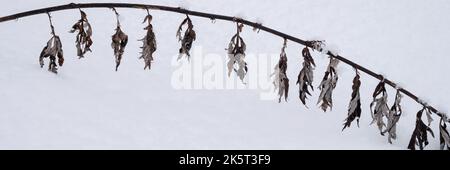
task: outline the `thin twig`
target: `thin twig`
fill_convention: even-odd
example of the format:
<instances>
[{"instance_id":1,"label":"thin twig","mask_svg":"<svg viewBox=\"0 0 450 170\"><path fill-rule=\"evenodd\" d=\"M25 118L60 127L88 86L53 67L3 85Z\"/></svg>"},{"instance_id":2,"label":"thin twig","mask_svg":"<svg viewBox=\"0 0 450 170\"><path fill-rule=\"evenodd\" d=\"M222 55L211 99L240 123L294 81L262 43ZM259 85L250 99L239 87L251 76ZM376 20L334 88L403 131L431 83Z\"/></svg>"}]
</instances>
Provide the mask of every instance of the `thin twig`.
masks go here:
<instances>
[{"instance_id":1,"label":"thin twig","mask_svg":"<svg viewBox=\"0 0 450 170\"><path fill-rule=\"evenodd\" d=\"M55 35L54 26L53 27L51 16L49 12L47 12L47 14L48 16L51 29L51 34L54 36Z\"/></svg>"},{"instance_id":2,"label":"thin twig","mask_svg":"<svg viewBox=\"0 0 450 170\"><path fill-rule=\"evenodd\" d=\"M111 7L111 8L114 12L116 16L117 26L120 27L120 23L119 18L120 15L119 14L115 8L116 7Z\"/></svg>"}]
</instances>

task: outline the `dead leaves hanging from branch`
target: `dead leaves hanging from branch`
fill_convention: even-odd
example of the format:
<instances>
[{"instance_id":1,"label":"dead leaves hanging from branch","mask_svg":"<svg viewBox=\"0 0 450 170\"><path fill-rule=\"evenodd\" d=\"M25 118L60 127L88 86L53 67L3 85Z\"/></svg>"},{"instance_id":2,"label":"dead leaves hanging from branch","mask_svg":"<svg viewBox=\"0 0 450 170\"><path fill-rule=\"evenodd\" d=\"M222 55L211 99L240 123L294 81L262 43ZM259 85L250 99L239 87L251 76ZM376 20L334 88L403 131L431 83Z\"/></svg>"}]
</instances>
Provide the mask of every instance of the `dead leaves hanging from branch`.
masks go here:
<instances>
[{"instance_id":1,"label":"dead leaves hanging from branch","mask_svg":"<svg viewBox=\"0 0 450 170\"><path fill-rule=\"evenodd\" d=\"M180 47L179 52L178 61L184 55L186 55L188 60L190 59L190 53L189 53L192 46L193 42L196 38L196 34L192 27L194 27L191 20L188 15L186 15L186 19L182 20L184 21L179 25L176 36L181 43L181 49ZM187 27L184 33L184 36L180 36L182 35L183 26L186 25L187 25Z\"/></svg>"},{"instance_id":2,"label":"dead leaves hanging from branch","mask_svg":"<svg viewBox=\"0 0 450 170\"><path fill-rule=\"evenodd\" d=\"M296 84L300 85L299 86L299 97L302 103L306 106L306 101L307 95L311 96L311 94L309 91L308 87L310 87L313 92L314 89L312 85L313 79L313 72L315 65L314 59L312 57L307 46L302 51L302 55L304 60L303 63L303 67L299 73L298 78Z\"/></svg>"},{"instance_id":3,"label":"dead leaves hanging from branch","mask_svg":"<svg viewBox=\"0 0 450 170\"><path fill-rule=\"evenodd\" d=\"M73 33L78 32L76 36L76 40L77 56L79 56L79 58L84 58L85 53L89 51L90 53L91 51L90 47L93 43L92 38L91 40L92 33L92 29L90 24L88 21L86 13L80 9L81 19L72 26L72 30L70 30L70 33Z\"/></svg>"},{"instance_id":4,"label":"dead leaves hanging from branch","mask_svg":"<svg viewBox=\"0 0 450 170\"><path fill-rule=\"evenodd\" d=\"M287 57L285 52L286 44L287 46L287 41L285 38L281 52L279 61L276 65L274 69L274 73L271 75L274 76L274 81L273 83L275 87L275 90L277 90L278 88L279 102L281 102L281 98L284 96L285 101L287 101L289 88L289 80L286 73L287 69Z\"/></svg>"},{"instance_id":5,"label":"dead leaves hanging from branch","mask_svg":"<svg viewBox=\"0 0 450 170\"><path fill-rule=\"evenodd\" d=\"M51 18L50 13L47 13L49 18L51 30L52 37L50 39L47 43L47 44L43 49L40 54L39 59L39 61L41 68L45 65L44 64L43 58L49 58L50 60L48 70L56 74L57 73L57 69L56 58L58 58L58 65L61 66L63 65L64 61L62 46L62 44L60 38L55 33Z\"/></svg>"},{"instance_id":6,"label":"dead leaves hanging from branch","mask_svg":"<svg viewBox=\"0 0 450 170\"><path fill-rule=\"evenodd\" d=\"M361 116L361 109L360 92L360 88L361 84L359 72L356 69L356 75L353 80L352 91L350 103L348 107L348 116L345 121L344 126L342 130L343 130L347 127L350 127L351 123L356 119L358 128L359 126L359 119Z\"/></svg>"},{"instance_id":7,"label":"dead leaves hanging from branch","mask_svg":"<svg viewBox=\"0 0 450 170\"><path fill-rule=\"evenodd\" d=\"M128 41L128 35L125 34L121 29L119 18L119 15L115 8L112 8L112 9L115 13L117 21L117 26L115 30L116 31L115 34L112 35L112 40L111 47L113 48L114 52L116 65L115 69L117 72L119 65L120 65L123 54Z\"/></svg>"},{"instance_id":8,"label":"dead leaves hanging from branch","mask_svg":"<svg viewBox=\"0 0 450 170\"><path fill-rule=\"evenodd\" d=\"M416 150L416 147L414 146L419 146L419 150L423 150L426 145L428 145L428 135L426 134L430 133L434 138L434 134L430 127L423 122L422 119L422 115L424 111L427 112L429 112L429 108L428 110L425 106L424 108L420 110L417 114L416 119L416 125L410 140L408 147L408 149L415 150Z\"/></svg>"},{"instance_id":9,"label":"dead leaves hanging from branch","mask_svg":"<svg viewBox=\"0 0 450 170\"><path fill-rule=\"evenodd\" d=\"M396 129L397 124L402 114L402 109L400 104L402 97L401 92L408 95L425 107L417 113L416 124L408 146L409 149L414 149L417 145L422 150L428 143L428 132L434 137L433 131L431 130L430 125L433 120L431 114L433 113L441 117L439 124L440 140L441 149L450 149L450 136L445 123L449 121L445 115L428 106L422 102L416 97L412 96L406 91L397 89L397 91L394 103L390 109L388 107L384 78L377 86L373 94L373 100L370 105L371 114L373 119L371 124L376 123L382 136L388 133L388 142L392 144L392 140L397 138ZM316 66L308 48L330 55L330 62L323 78L318 88L321 90L317 104L320 104L321 110L326 111L333 108L332 93L336 86L338 78L336 70L338 59L345 60L327 50L324 41L309 41L301 52L304 59L302 68L298 76L297 83L299 86L299 97L302 103L306 106L306 102L307 96L311 96L309 89L314 90L312 85L313 79L313 71ZM236 19L237 29L236 34L232 37L228 46L228 54L229 60L227 64L229 77L233 70L243 82L248 70L245 60L246 45L240 34L244 25L241 20ZM39 61L41 68L44 66L44 58L50 58L48 70L56 74L59 66L63 66L64 60L61 40L55 33L50 14L47 13L49 18L52 36L43 49L39 57ZM86 13L80 9L81 18L71 27L70 33L77 33L76 38L77 57L83 58L88 51L91 52L92 40L92 27L88 21ZM286 72L287 68L286 44L287 40L285 39L281 52L280 57L273 74L275 76L273 84L278 91L279 103L283 97L287 102L289 87L289 80ZM146 30L146 34L141 40L143 43L140 59L143 59L145 64L144 69L151 69L151 64L154 59L153 54L157 48L155 34L153 30L152 17L147 9L147 15L142 23L147 22ZM348 115L345 121L343 129L350 126L355 119L359 128L359 120L361 116L361 105L360 88L361 84L359 72L357 71L353 81L351 99L348 108ZM195 40L196 36L191 19L187 15L178 28L176 36L181 43L178 59L185 55L190 59L190 51L192 44ZM115 13L117 21L117 26L113 35L111 45L114 51L117 72L126 46L128 42L128 36L122 31L119 19L119 15L115 8L111 8ZM422 121L422 114L425 112L428 125ZM261 24L257 24L253 30L261 30ZM391 82L387 81L390 86L396 86ZM349 64L356 67L358 64ZM185 27L184 34L181 33ZM55 63L58 58L58 64ZM365 72L370 74L369 70Z\"/></svg>"},{"instance_id":10,"label":"dead leaves hanging from branch","mask_svg":"<svg viewBox=\"0 0 450 170\"><path fill-rule=\"evenodd\" d=\"M376 123L376 125L377 125L381 135L383 135L383 129L386 125L383 119L384 117L388 115L389 111L389 109L387 103L387 93L386 91L384 79L376 86L376 88L372 96L373 100L370 105L371 115L373 120L372 120L371 124Z\"/></svg>"},{"instance_id":11,"label":"dead leaves hanging from branch","mask_svg":"<svg viewBox=\"0 0 450 170\"><path fill-rule=\"evenodd\" d=\"M157 47L155 35L153 31L153 27L151 23L152 19L152 17L147 8L147 15L144 20L143 23L148 22L148 25L143 29L148 31L147 32L146 35L143 39L139 40L143 42L143 46L141 48L142 50L140 59L144 59L145 66L144 67L144 71L147 67L150 71L151 67L151 64L154 58L153 57L153 53L156 51Z\"/></svg>"},{"instance_id":12,"label":"dead leaves hanging from branch","mask_svg":"<svg viewBox=\"0 0 450 170\"><path fill-rule=\"evenodd\" d=\"M47 42L47 44L43 49L41 52L39 59L40 64L41 68L44 66L44 62L43 59L45 58L49 58L50 60L48 70L54 73L58 73L57 72L56 56L58 59L58 65L61 66L63 65L64 61L63 55L62 44L60 39L59 36L55 35L53 35L51 39Z\"/></svg>"},{"instance_id":13,"label":"dead leaves hanging from branch","mask_svg":"<svg viewBox=\"0 0 450 170\"><path fill-rule=\"evenodd\" d=\"M440 149L443 150L446 148L448 150L450 150L450 135L447 129L447 126L445 120L447 119L443 116L444 117L441 117L439 126L440 134Z\"/></svg>"},{"instance_id":14,"label":"dead leaves hanging from branch","mask_svg":"<svg viewBox=\"0 0 450 170\"><path fill-rule=\"evenodd\" d=\"M332 93L337 84L338 78L336 70L339 60L338 60L334 58L330 57L330 61L322 81L319 86L319 90L321 90L317 104L320 104L321 109L325 112L328 108L332 109L333 105L332 98Z\"/></svg>"},{"instance_id":15,"label":"dead leaves hanging from branch","mask_svg":"<svg viewBox=\"0 0 450 170\"><path fill-rule=\"evenodd\" d=\"M382 133L383 136L387 131L388 135L388 142L392 144L392 139L396 139L397 136L396 131L396 126L400 118L402 113L402 109L400 103L403 96L401 95L399 90L397 90L395 99L394 103L389 111L388 115L386 116L387 118L387 126L386 128Z\"/></svg>"},{"instance_id":16,"label":"dead leaves hanging from branch","mask_svg":"<svg viewBox=\"0 0 450 170\"><path fill-rule=\"evenodd\" d=\"M245 55L246 45L243 39L240 35L240 31L241 32L244 25L241 23L237 23L237 33L232 37L228 46L228 54L229 60L227 64L228 72L228 76L230 76L232 71L236 72L241 81L244 81L245 75L246 75L248 71L247 64L244 59L245 59Z\"/></svg>"}]
</instances>

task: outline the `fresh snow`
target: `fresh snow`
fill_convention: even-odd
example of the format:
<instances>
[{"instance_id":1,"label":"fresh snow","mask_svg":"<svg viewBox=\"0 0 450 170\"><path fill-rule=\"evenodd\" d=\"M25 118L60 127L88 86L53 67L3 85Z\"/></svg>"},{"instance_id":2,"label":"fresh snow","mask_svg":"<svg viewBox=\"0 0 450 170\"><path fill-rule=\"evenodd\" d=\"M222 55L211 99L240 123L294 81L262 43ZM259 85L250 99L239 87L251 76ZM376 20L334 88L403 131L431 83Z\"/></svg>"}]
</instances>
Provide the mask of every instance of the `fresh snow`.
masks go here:
<instances>
[{"instance_id":1,"label":"fresh snow","mask_svg":"<svg viewBox=\"0 0 450 170\"><path fill-rule=\"evenodd\" d=\"M195 89L180 90L171 86L172 76L177 67L171 64L181 44L175 39L176 29L185 16L175 13L151 10L158 48L154 55L155 59L151 71L143 70L144 62L138 59L142 42L136 40L143 38L145 24L141 24L146 14L144 10L117 8L120 14L123 31L130 36L118 73L114 71L114 57L110 44L116 21L113 11L104 9L84 9L93 28L93 53L86 53L86 58L79 60L76 55L75 34L67 33L80 16L78 10L67 10L52 13L56 34L61 37L66 62L57 75L47 72L48 59L43 69L39 67L38 59L40 52L51 35L47 15L43 14L0 23L0 107L0 149L406 149L415 124L415 115L421 106L406 96L402 102L404 113L397 126L398 139L392 144L387 143L387 136L381 136L376 126L368 124L372 121L369 108L372 92L379 81L361 72L361 84L362 115L359 129L355 123L341 133L349 102L354 71L346 71L341 74L333 94L333 111L323 113L315 103L320 92L317 88L328 64L328 59L315 52L311 52L316 62L313 96L307 100L309 110L298 100L298 88L295 84L302 62L301 52L302 46L289 42L286 51L288 59L288 75L290 79L289 101L278 103L276 97L271 100L261 100L260 92L271 90L261 89L219 89L215 90ZM450 78L446 74L450 59L448 55L450 35L450 23L446 22L450 13L450 1L444 0L386 0L370 1L348 0L339 1L327 0L306 1L288 0L277 1L261 0L240 1L236 0L154 1L135 0L131 1L98 0L94 2L127 2L189 7L189 9L232 16L245 16L250 20L257 18L267 26L299 38L312 37L323 37L326 42L339 47L339 54L376 72L381 72L419 96L424 96L429 104L448 111ZM218 54L223 58L224 64L227 57L224 49L235 32L235 24L219 20L213 24L210 19L191 16L197 36L192 51L201 47L203 55ZM283 39L264 32L256 33L248 25L241 34L247 44L246 59L252 72L259 54L270 54L277 62ZM0 8L0 17L33 9L76 2L89 2L89 0L17 0L12 3L4 3ZM439 136L429 139L430 143L425 149L439 149ZM390 106L395 98L395 89L388 87ZM192 65L203 56L195 55L191 59ZM431 124L434 132L439 134L436 121ZM338 67L351 68L341 62ZM270 70L277 63L271 61ZM225 64L221 74L226 75ZM191 64L185 61L178 61L182 64Z\"/></svg>"}]
</instances>

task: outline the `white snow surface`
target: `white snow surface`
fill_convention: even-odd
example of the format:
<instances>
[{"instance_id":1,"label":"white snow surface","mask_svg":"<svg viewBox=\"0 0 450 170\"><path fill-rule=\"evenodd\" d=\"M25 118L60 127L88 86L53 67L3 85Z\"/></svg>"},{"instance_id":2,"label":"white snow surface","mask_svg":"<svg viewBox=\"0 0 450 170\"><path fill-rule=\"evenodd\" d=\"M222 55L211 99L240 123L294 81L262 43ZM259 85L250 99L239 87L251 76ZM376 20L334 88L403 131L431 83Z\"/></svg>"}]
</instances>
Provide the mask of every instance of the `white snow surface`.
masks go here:
<instances>
[{"instance_id":1,"label":"white snow surface","mask_svg":"<svg viewBox=\"0 0 450 170\"><path fill-rule=\"evenodd\" d=\"M114 71L114 58L110 44L115 25L115 15L110 9L84 9L94 29L92 53L86 53L86 58L81 60L76 56L75 35L67 32L79 18L78 10L67 10L52 13L56 33L61 37L66 60L56 76L38 65L38 55L51 35L46 14L32 16L0 24L0 149L406 149L415 124L415 114L422 107L407 97L402 101L404 114L397 126L398 139L392 144L387 143L387 136L381 136L375 125L368 125L371 121L369 106L371 95L378 81L362 73L361 95L363 111L359 129L353 122L351 128L341 131L346 116L354 71L342 62L339 67L348 69L339 75L339 80L333 95L334 106L332 111L324 113L315 105L319 93L318 86L329 60L316 52L312 53L318 65L314 72L314 94L307 100L309 109L303 106L298 98L298 87L295 83L302 61L301 52L302 46L289 42L286 51L288 58L288 75L290 79L290 90L289 101L279 103L275 100L260 100L258 90L176 90L171 85L171 77L175 67L171 65L172 56L176 56L180 45L175 37L176 30L184 15L162 11L151 11L158 45L151 71L143 70L143 61L138 59L139 53L145 25L141 24L146 14L144 10L118 8L123 29L129 36L129 42L118 72ZM447 74L450 58L448 54L450 35L450 0L383 0L371 1L349 0L310 0L306 1L288 0L273 1L265 0L203 0L189 1L137 0L131 1L97 0L96 2L129 2L188 7L192 10L235 16L245 16L247 20L263 21L264 25L306 40L310 37L320 37L339 48L339 54L370 69L384 74L419 96L424 96L429 104L448 111L450 78ZM235 24L218 20L214 24L208 19L191 16L198 37L193 46L201 46L205 52L221 54L226 58L226 47L235 30ZM243 37L247 44L247 53L279 53L282 39L264 32L256 33L249 27L244 27ZM0 17L33 9L76 2L94 2L86 0L16 0L12 3L3 3L0 9ZM439 135L429 143L426 149L439 149ZM390 105L395 95L395 89L388 87ZM439 134L436 120L432 124L435 135Z\"/></svg>"}]
</instances>

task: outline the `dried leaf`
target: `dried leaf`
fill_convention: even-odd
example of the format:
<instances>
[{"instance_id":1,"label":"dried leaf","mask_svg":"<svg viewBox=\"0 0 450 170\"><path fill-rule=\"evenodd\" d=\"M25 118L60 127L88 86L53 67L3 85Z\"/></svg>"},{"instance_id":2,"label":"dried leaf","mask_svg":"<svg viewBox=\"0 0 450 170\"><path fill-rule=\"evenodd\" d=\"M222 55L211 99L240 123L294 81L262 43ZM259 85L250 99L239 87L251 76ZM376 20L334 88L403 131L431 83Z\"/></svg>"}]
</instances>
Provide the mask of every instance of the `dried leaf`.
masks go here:
<instances>
[{"instance_id":1,"label":"dried leaf","mask_svg":"<svg viewBox=\"0 0 450 170\"><path fill-rule=\"evenodd\" d=\"M376 87L374 92L372 96L374 97L372 98L374 98L380 94L381 93L386 93L385 84L384 82L380 82Z\"/></svg>"},{"instance_id":2,"label":"dried leaf","mask_svg":"<svg viewBox=\"0 0 450 170\"><path fill-rule=\"evenodd\" d=\"M285 52L286 44L286 40L285 40L280 57L279 61L275 67L274 71L275 72L271 75L276 77L274 77L274 81L273 83L275 87L275 90L278 89L279 101L280 102L281 102L281 98L284 96L286 102L288 97L289 84L289 80L286 73L287 69L287 57Z\"/></svg>"},{"instance_id":3,"label":"dried leaf","mask_svg":"<svg viewBox=\"0 0 450 170\"><path fill-rule=\"evenodd\" d=\"M114 35L112 37L112 43L111 45L114 50L115 59L116 63L116 71L117 71L121 61L122 57L123 54L128 41L128 36L121 30L120 25L117 25L116 31Z\"/></svg>"},{"instance_id":4,"label":"dried leaf","mask_svg":"<svg viewBox=\"0 0 450 170\"><path fill-rule=\"evenodd\" d=\"M244 59L245 59L245 55L246 45L239 33L241 29L238 28L238 30L236 34L232 37L228 46L228 54L229 60L227 64L228 72L228 76L230 76L232 71L234 70L237 74L241 81L244 81L245 75L246 75L248 71L247 64Z\"/></svg>"},{"instance_id":5,"label":"dried leaf","mask_svg":"<svg viewBox=\"0 0 450 170\"><path fill-rule=\"evenodd\" d=\"M77 56L82 59L87 51L91 52L90 48L93 43L92 39L91 38L92 34L92 30L91 26L88 21L87 16L84 12L80 10L81 15L81 19L72 26L72 30L70 30L70 33L74 33L78 31L78 33L76 37L76 40Z\"/></svg>"},{"instance_id":6,"label":"dried leaf","mask_svg":"<svg viewBox=\"0 0 450 170\"><path fill-rule=\"evenodd\" d=\"M350 127L351 123L356 119L358 128L359 126L359 119L361 115L361 108L360 93L359 91L361 83L359 74L360 73L356 72L356 75L353 80L352 91L350 103L348 109L348 118L347 116L346 121L344 124L343 131L346 127Z\"/></svg>"},{"instance_id":7,"label":"dried leaf","mask_svg":"<svg viewBox=\"0 0 450 170\"><path fill-rule=\"evenodd\" d=\"M380 132L381 135L385 135L383 133L383 129L386 125L383 119L383 117L387 116L389 113L389 109L387 103L387 94L384 81L381 81L377 86L373 94L373 100L370 105L371 115L373 119L371 123L371 124L376 123Z\"/></svg>"},{"instance_id":8,"label":"dried leaf","mask_svg":"<svg viewBox=\"0 0 450 170\"><path fill-rule=\"evenodd\" d=\"M337 63L338 65L339 60L330 57L330 62L328 66L322 81L318 87L321 91L317 104L320 104L323 111L326 111L329 107L331 110L333 105L332 100L332 93L334 89L336 86L338 78L336 71Z\"/></svg>"},{"instance_id":9,"label":"dried leaf","mask_svg":"<svg viewBox=\"0 0 450 170\"><path fill-rule=\"evenodd\" d=\"M433 120L433 118L431 116L431 111L429 109L425 109L426 113L425 111L427 118L428 126L430 126L430 125Z\"/></svg>"},{"instance_id":10,"label":"dried leaf","mask_svg":"<svg viewBox=\"0 0 450 170\"><path fill-rule=\"evenodd\" d=\"M144 59L145 64L144 69L144 71L147 67L150 71L151 67L151 64L154 58L153 57L153 53L156 51L157 47L155 35L153 31L153 27L151 23L152 19L152 17L149 13L144 20L144 22L142 23L148 22L148 26L143 29L148 31L147 32L146 35L143 39L139 40L143 42L143 46L141 48L142 50L140 59Z\"/></svg>"},{"instance_id":11,"label":"dried leaf","mask_svg":"<svg viewBox=\"0 0 450 170\"><path fill-rule=\"evenodd\" d=\"M61 40L60 40L59 36L55 35L52 33L53 35L47 43L47 44L43 49L40 54L39 61L41 68L44 66L44 62L43 59L49 57L50 61L48 70L56 74L57 73L57 69L56 58L58 58L58 65L61 66L63 65L64 61L62 46Z\"/></svg>"},{"instance_id":12,"label":"dried leaf","mask_svg":"<svg viewBox=\"0 0 450 170\"><path fill-rule=\"evenodd\" d=\"M441 117L439 129L440 131L440 149L443 150L446 148L448 149L446 150L450 150L450 136L448 131L447 130L447 126L444 118L442 117Z\"/></svg>"},{"instance_id":13,"label":"dried leaf","mask_svg":"<svg viewBox=\"0 0 450 170\"><path fill-rule=\"evenodd\" d=\"M426 109L425 107L417 113L416 120L416 125L410 140L408 147L408 149L415 150L416 148L415 149L416 144L420 148L418 149L423 150L426 145L428 145L428 137L427 132L429 132L434 138L433 130L432 132L431 128L424 123L423 122L421 118L423 113Z\"/></svg>"},{"instance_id":14,"label":"dried leaf","mask_svg":"<svg viewBox=\"0 0 450 170\"><path fill-rule=\"evenodd\" d=\"M311 96L311 94L309 91L308 87L310 87L313 92L314 89L312 85L313 79L313 72L315 65L313 58L312 58L310 53L308 47L306 47L302 50L302 54L304 59L303 63L303 67L300 72L296 83L297 84L299 85L299 97L302 103L306 106L306 101L307 95Z\"/></svg>"},{"instance_id":15,"label":"dried leaf","mask_svg":"<svg viewBox=\"0 0 450 170\"><path fill-rule=\"evenodd\" d=\"M179 50L179 54L178 61L184 55L186 55L188 60L190 59L190 54L189 52L192 46L193 40L194 42L196 38L196 34L194 30L193 29L193 25L191 19L187 16L185 20L179 25L176 36L181 43L181 47ZM181 33L183 29L183 26L186 25L187 23L187 28L184 34L184 36L181 36Z\"/></svg>"},{"instance_id":16,"label":"dried leaf","mask_svg":"<svg viewBox=\"0 0 450 170\"><path fill-rule=\"evenodd\" d=\"M392 144L392 139L396 139L396 126L400 118L402 113L402 109L400 104L402 96L400 93L401 92L397 90L395 101L389 112L387 116L386 115L388 122L387 120L387 125L386 129L382 132L383 136L387 131L388 133L388 142Z\"/></svg>"}]
</instances>

